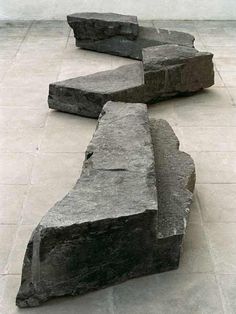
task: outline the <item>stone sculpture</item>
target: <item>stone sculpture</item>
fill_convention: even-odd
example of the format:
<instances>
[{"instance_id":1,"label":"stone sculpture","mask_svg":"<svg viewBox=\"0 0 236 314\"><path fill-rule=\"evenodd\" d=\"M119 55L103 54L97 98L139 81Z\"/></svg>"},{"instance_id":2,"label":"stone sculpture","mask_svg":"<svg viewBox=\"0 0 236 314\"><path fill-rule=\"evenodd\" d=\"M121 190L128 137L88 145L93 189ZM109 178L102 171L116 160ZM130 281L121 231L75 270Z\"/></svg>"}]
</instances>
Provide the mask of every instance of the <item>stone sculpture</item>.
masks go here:
<instances>
[{"instance_id":1,"label":"stone sculpture","mask_svg":"<svg viewBox=\"0 0 236 314\"><path fill-rule=\"evenodd\" d=\"M84 48L142 60L140 63L123 66L114 70L106 71L50 84L49 89L48 103L50 108L87 117L98 118L102 108L107 101L155 103L160 100L178 95L189 95L202 89L214 85L213 54L206 52L199 52L193 47L194 37L186 33L150 28L138 27L137 17L115 14L81 13L68 15L68 23L73 28L77 46Z\"/></svg>"},{"instance_id":2,"label":"stone sculpture","mask_svg":"<svg viewBox=\"0 0 236 314\"><path fill-rule=\"evenodd\" d=\"M150 103L177 95L188 95L214 84L214 73L211 53L197 51L193 45L194 37L185 33L145 27L140 27L136 17L116 14L80 13L67 16L69 25L73 28L77 46L83 48L141 60L137 63L120 67L114 70L97 73L50 84L48 102L50 108L66 112L99 119L97 128L85 154L85 159L81 175L74 188L60 201L55 204L43 218L34 231L28 244L24 260L21 285L17 297L16 302L19 307L37 306L54 297L68 295L79 295L139 276L177 269L195 183L195 168L192 158L186 153L179 151L179 142L169 124L163 120L149 120L145 103Z\"/></svg>"},{"instance_id":3,"label":"stone sculpture","mask_svg":"<svg viewBox=\"0 0 236 314\"><path fill-rule=\"evenodd\" d=\"M70 26L72 27L76 41L76 46L87 49L135 59L142 60L142 49L147 47L168 44L176 44L191 47L193 47L194 37L191 35L186 33L174 31L170 31L163 29L157 29L150 27L140 27L138 24L137 17L110 13L79 13L66 16Z\"/></svg>"},{"instance_id":4,"label":"stone sculpture","mask_svg":"<svg viewBox=\"0 0 236 314\"><path fill-rule=\"evenodd\" d=\"M86 151L84 164L80 178L73 189L46 214L34 231L28 244L24 260L21 286L16 299L18 307L27 307L36 306L53 297L67 295L78 295L140 276L174 269L178 267L180 252L195 183L195 170L193 161L189 155L179 151L179 142L169 124L163 120L153 120L149 122L146 104L118 103L108 102L103 109L94 136Z\"/></svg>"}]
</instances>

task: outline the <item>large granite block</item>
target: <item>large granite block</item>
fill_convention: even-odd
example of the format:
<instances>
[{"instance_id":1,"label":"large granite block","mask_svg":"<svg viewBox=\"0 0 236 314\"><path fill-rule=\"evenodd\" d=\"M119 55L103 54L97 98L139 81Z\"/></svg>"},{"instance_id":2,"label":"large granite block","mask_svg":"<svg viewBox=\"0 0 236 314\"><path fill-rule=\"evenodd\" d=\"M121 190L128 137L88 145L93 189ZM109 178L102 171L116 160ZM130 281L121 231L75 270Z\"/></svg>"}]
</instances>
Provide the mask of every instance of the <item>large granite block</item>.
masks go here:
<instances>
[{"instance_id":1,"label":"large granite block","mask_svg":"<svg viewBox=\"0 0 236 314\"><path fill-rule=\"evenodd\" d=\"M149 27L139 27L139 31L138 36L135 40L131 40L123 36L119 35L114 36L109 38L97 40L85 39L81 40L81 39L75 36L76 40L76 46L86 49L110 54L124 57L128 57L133 59L142 60L142 49L148 47L163 45L168 44L177 44L183 46L193 47L194 39L192 35L186 33L174 31L170 31L163 29L157 29Z\"/></svg>"},{"instance_id":2,"label":"large granite block","mask_svg":"<svg viewBox=\"0 0 236 314\"><path fill-rule=\"evenodd\" d=\"M48 101L50 109L55 109L88 117L97 118L101 111L104 104L108 101L134 102L152 103L177 95L187 95L205 88L209 87L214 84L214 73L212 60L213 54L205 52L199 52L193 48L175 45L165 45L161 46L153 47L143 49L143 62L123 66L116 69L93 74L50 84Z\"/></svg>"},{"instance_id":3,"label":"large granite block","mask_svg":"<svg viewBox=\"0 0 236 314\"><path fill-rule=\"evenodd\" d=\"M152 260L156 221L157 201L153 151L146 106L142 104L107 103L99 121L98 127L88 148L81 176L73 190L54 206L42 220L34 232L28 245L23 267L22 284L17 297L17 304L22 307L27 306L35 306L52 297L69 294L80 294L120 281L143 274L148 271Z\"/></svg>"},{"instance_id":4,"label":"large granite block","mask_svg":"<svg viewBox=\"0 0 236 314\"><path fill-rule=\"evenodd\" d=\"M138 25L137 16L124 15L112 13L93 13L78 13L72 14L67 16L68 23L74 32L74 36L79 40L89 40L94 41L98 40L105 39L115 36L121 36L128 39L133 40L137 37L139 29Z\"/></svg>"},{"instance_id":5,"label":"large granite block","mask_svg":"<svg viewBox=\"0 0 236 314\"><path fill-rule=\"evenodd\" d=\"M162 80L163 70L165 71L165 84L164 89L160 91L162 97L165 96L186 93L190 93L198 91L204 88L208 88L214 84L214 71L212 59L214 54L206 52L200 52L193 48L175 45L162 45L164 46L152 47L143 49L143 63L145 84L149 86L156 83L157 81Z\"/></svg>"},{"instance_id":6,"label":"large granite block","mask_svg":"<svg viewBox=\"0 0 236 314\"><path fill-rule=\"evenodd\" d=\"M158 29L150 27L139 27L137 17L133 16L110 13L77 13L66 16L68 23L73 30L76 41L76 46L82 48L115 55L141 60L142 58L142 49L148 47L169 44L175 44L183 46L193 47L194 39L192 35L183 32L164 30L166 29Z\"/></svg>"},{"instance_id":7,"label":"large granite block","mask_svg":"<svg viewBox=\"0 0 236 314\"><path fill-rule=\"evenodd\" d=\"M194 164L190 156L178 151L178 141L168 123L162 120L149 122L146 105L142 104L120 103L108 102L103 109L93 138L87 149L86 156L80 178L73 189L46 214L34 231L28 244L24 260L21 285L16 300L18 306L23 307L36 306L53 297L67 295L78 295L124 281L130 278L177 268L179 261L180 250L185 229L195 180Z\"/></svg>"},{"instance_id":8,"label":"large granite block","mask_svg":"<svg viewBox=\"0 0 236 314\"><path fill-rule=\"evenodd\" d=\"M158 216L157 241L156 252L154 260L154 269L158 272L172 270L178 268L181 249L186 228L192 200L192 195L195 184L195 167L192 158L186 153L179 151L179 141L169 124L164 120L158 120L152 119L150 122L151 133L154 150L158 204Z\"/></svg>"},{"instance_id":9,"label":"large granite block","mask_svg":"<svg viewBox=\"0 0 236 314\"><path fill-rule=\"evenodd\" d=\"M136 64L128 65L120 67L114 70L100 72L90 75L67 80L50 84L49 89L48 103L50 108L97 119L105 103L110 100L115 101L144 102L143 98L144 92L143 68L141 63Z\"/></svg>"}]
</instances>

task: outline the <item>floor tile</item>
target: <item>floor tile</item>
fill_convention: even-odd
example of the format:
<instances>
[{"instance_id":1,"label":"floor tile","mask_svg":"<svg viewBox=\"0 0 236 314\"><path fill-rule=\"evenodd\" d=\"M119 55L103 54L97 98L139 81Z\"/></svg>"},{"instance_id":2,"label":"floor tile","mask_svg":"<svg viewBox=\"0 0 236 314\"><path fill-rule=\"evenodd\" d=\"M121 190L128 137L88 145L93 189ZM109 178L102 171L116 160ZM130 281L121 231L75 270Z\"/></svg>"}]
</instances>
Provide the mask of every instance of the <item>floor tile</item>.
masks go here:
<instances>
[{"instance_id":1,"label":"floor tile","mask_svg":"<svg viewBox=\"0 0 236 314\"><path fill-rule=\"evenodd\" d=\"M68 184L69 185L61 186L60 181L51 185L31 185L26 198L24 204L22 212L22 224L38 224L41 219L54 204L59 201L71 190L73 186Z\"/></svg>"},{"instance_id":2,"label":"floor tile","mask_svg":"<svg viewBox=\"0 0 236 314\"><path fill-rule=\"evenodd\" d=\"M209 314L216 313L223 313L219 292L214 275L206 274L176 274L175 271L154 276L151 276L133 280L121 285L114 287L114 295L115 313L120 314L133 313L137 314L141 313L154 314L161 314L166 313L171 314L182 313L180 314L199 313Z\"/></svg>"},{"instance_id":3,"label":"floor tile","mask_svg":"<svg viewBox=\"0 0 236 314\"><path fill-rule=\"evenodd\" d=\"M181 256L179 269L176 271L182 273L214 273L214 265L212 260L210 251L204 229L203 225L190 223L188 226L183 245L183 251Z\"/></svg>"},{"instance_id":4,"label":"floor tile","mask_svg":"<svg viewBox=\"0 0 236 314\"><path fill-rule=\"evenodd\" d=\"M2 308L1 306L4 294L4 290L6 282L6 276L2 275L0 275L0 312Z\"/></svg>"},{"instance_id":5,"label":"floor tile","mask_svg":"<svg viewBox=\"0 0 236 314\"><path fill-rule=\"evenodd\" d=\"M0 184L28 184L30 180L31 170L32 170L33 160L34 156L30 154L20 153L0 153Z\"/></svg>"},{"instance_id":6,"label":"floor tile","mask_svg":"<svg viewBox=\"0 0 236 314\"><path fill-rule=\"evenodd\" d=\"M25 253L26 248L29 240L34 229L34 226L30 225L20 225L16 232L16 236L14 242L13 242L11 251L9 255L8 262L6 268L6 272L9 274L20 274L22 270L23 261Z\"/></svg>"},{"instance_id":7,"label":"floor tile","mask_svg":"<svg viewBox=\"0 0 236 314\"><path fill-rule=\"evenodd\" d=\"M178 126L189 126L193 127L198 126L236 126L236 111L228 91L224 88L213 88L202 92L190 97L180 98L167 101L174 104L174 110L176 115L176 119Z\"/></svg>"},{"instance_id":8,"label":"floor tile","mask_svg":"<svg viewBox=\"0 0 236 314\"><path fill-rule=\"evenodd\" d=\"M74 129L70 128L51 128L47 127L45 130L40 147L40 151L45 152L85 152L86 149L91 139L95 129L93 128L87 128L83 129L78 127Z\"/></svg>"},{"instance_id":9,"label":"floor tile","mask_svg":"<svg viewBox=\"0 0 236 314\"><path fill-rule=\"evenodd\" d=\"M15 108L5 107L0 107L0 128L40 128L44 126L45 124L46 119L47 115L47 112L40 110L25 108L21 108L13 107Z\"/></svg>"},{"instance_id":10,"label":"floor tile","mask_svg":"<svg viewBox=\"0 0 236 314\"><path fill-rule=\"evenodd\" d=\"M84 296L76 297L56 298L53 300L47 302L39 307L35 308L27 309L18 309L15 305L15 299L20 283L20 276L16 275L8 275L5 285L5 289L3 299L3 306L2 304L3 312L0 314L40 314L42 313L47 314L51 314L55 313L60 314L73 314L77 313L86 314L113 314L112 309L112 301L111 290L107 289L92 293Z\"/></svg>"},{"instance_id":11,"label":"floor tile","mask_svg":"<svg viewBox=\"0 0 236 314\"><path fill-rule=\"evenodd\" d=\"M231 275L218 275L218 280L220 284L223 296L223 300L225 309L225 313L230 314L235 314L236 312L236 300L235 296L236 286L236 275Z\"/></svg>"},{"instance_id":12,"label":"floor tile","mask_svg":"<svg viewBox=\"0 0 236 314\"><path fill-rule=\"evenodd\" d=\"M215 71L215 82L214 86L217 87L224 87L225 86L223 81L221 77L217 71Z\"/></svg>"},{"instance_id":13,"label":"floor tile","mask_svg":"<svg viewBox=\"0 0 236 314\"><path fill-rule=\"evenodd\" d=\"M233 100L233 103L235 107L236 105L236 88L228 88L229 93Z\"/></svg>"},{"instance_id":14,"label":"floor tile","mask_svg":"<svg viewBox=\"0 0 236 314\"><path fill-rule=\"evenodd\" d=\"M60 181L62 185L75 183L79 177L83 162L84 158L84 153L59 153L55 154L51 153L40 153L35 159L31 182L33 184L41 185L50 184L54 184L59 181Z\"/></svg>"},{"instance_id":15,"label":"floor tile","mask_svg":"<svg viewBox=\"0 0 236 314\"><path fill-rule=\"evenodd\" d=\"M89 75L97 72L110 70L111 68L111 62L108 63L99 61L95 62L88 62L87 60L81 61L78 57L77 59L73 58L74 59L64 59L62 62L60 73L58 77L58 80L64 80L73 78L81 76Z\"/></svg>"},{"instance_id":16,"label":"floor tile","mask_svg":"<svg viewBox=\"0 0 236 314\"><path fill-rule=\"evenodd\" d=\"M235 58L236 51L236 47L222 47L218 46L214 47L210 46L207 46L207 49L213 53L215 58Z\"/></svg>"},{"instance_id":17,"label":"floor tile","mask_svg":"<svg viewBox=\"0 0 236 314\"><path fill-rule=\"evenodd\" d=\"M0 237L1 241L0 254L0 274L2 274L6 273L6 268L8 260L9 255L11 251L11 250L14 240L17 228L16 225L0 225Z\"/></svg>"},{"instance_id":18,"label":"floor tile","mask_svg":"<svg viewBox=\"0 0 236 314\"><path fill-rule=\"evenodd\" d=\"M23 207L23 203L26 195L27 190L27 186L21 185L0 185L0 224L17 224L19 221L21 216L21 212Z\"/></svg>"},{"instance_id":19,"label":"floor tile","mask_svg":"<svg viewBox=\"0 0 236 314\"><path fill-rule=\"evenodd\" d=\"M236 127L184 127L181 128L183 144L183 149L189 151L212 151L210 152L216 151L220 152L227 151L236 151Z\"/></svg>"},{"instance_id":20,"label":"floor tile","mask_svg":"<svg viewBox=\"0 0 236 314\"><path fill-rule=\"evenodd\" d=\"M202 37L204 43L209 46L213 46L230 47L235 47L236 45L236 37L235 35L229 36L226 37L225 34L224 35L216 36L213 37L208 35L204 36L205 37L201 36L201 39Z\"/></svg>"},{"instance_id":21,"label":"floor tile","mask_svg":"<svg viewBox=\"0 0 236 314\"><path fill-rule=\"evenodd\" d=\"M148 110L149 116L150 118L161 119L165 119L172 127L176 125L177 125L176 117L173 103L166 101L155 104L152 104L148 106Z\"/></svg>"},{"instance_id":22,"label":"floor tile","mask_svg":"<svg viewBox=\"0 0 236 314\"><path fill-rule=\"evenodd\" d=\"M198 184L198 194L201 207L202 215L204 222L236 222L236 184L203 184L205 185Z\"/></svg>"},{"instance_id":23,"label":"floor tile","mask_svg":"<svg viewBox=\"0 0 236 314\"><path fill-rule=\"evenodd\" d=\"M236 274L236 223L205 223L206 231L210 246L215 267L216 272L220 274Z\"/></svg>"},{"instance_id":24,"label":"floor tile","mask_svg":"<svg viewBox=\"0 0 236 314\"><path fill-rule=\"evenodd\" d=\"M30 87L30 88L26 87L26 88L16 88L9 86L5 86L7 87L1 87L0 90L0 106L7 107L25 107L35 109L39 109L48 110L47 98L48 94L48 86L44 88L40 88L35 86L34 88Z\"/></svg>"},{"instance_id":25,"label":"floor tile","mask_svg":"<svg viewBox=\"0 0 236 314\"><path fill-rule=\"evenodd\" d=\"M219 71L227 71L231 72L236 71L236 57L233 58L231 57L227 58L214 58L214 62L216 66ZM236 51L236 46L235 49Z\"/></svg>"},{"instance_id":26,"label":"floor tile","mask_svg":"<svg viewBox=\"0 0 236 314\"><path fill-rule=\"evenodd\" d=\"M14 129L16 128L12 129L11 128L7 129L0 128L0 152L33 152L31 153L38 151L39 147L40 140L42 135L42 129L38 128Z\"/></svg>"},{"instance_id":27,"label":"floor tile","mask_svg":"<svg viewBox=\"0 0 236 314\"><path fill-rule=\"evenodd\" d=\"M196 171L197 183L236 183L236 152L189 152L194 160L196 167Z\"/></svg>"},{"instance_id":28,"label":"floor tile","mask_svg":"<svg viewBox=\"0 0 236 314\"><path fill-rule=\"evenodd\" d=\"M46 128L56 128L54 129L60 128L75 129L75 128L79 130L84 130L84 132L88 132L93 128L94 130L97 124L97 120L95 119L91 119L71 114L61 112L53 110L50 110L48 116Z\"/></svg>"},{"instance_id":29,"label":"floor tile","mask_svg":"<svg viewBox=\"0 0 236 314\"><path fill-rule=\"evenodd\" d=\"M188 222L191 223L193 223L202 224L202 220L200 211L200 207L198 199L198 190L196 185L195 188L193 197L193 201L192 201L190 213Z\"/></svg>"},{"instance_id":30,"label":"floor tile","mask_svg":"<svg viewBox=\"0 0 236 314\"><path fill-rule=\"evenodd\" d=\"M24 88L31 87L36 88L34 87L39 86L41 88L48 87L49 84L57 80L58 71L56 70L50 70L43 73L36 73L32 71L21 71L9 70L5 76L3 81L3 85L4 87L11 86L17 88Z\"/></svg>"},{"instance_id":31,"label":"floor tile","mask_svg":"<svg viewBox=\"0 0 236 314\"><path fill-rule=\"evenodd\" d=\"M220 74L224 83L229 87L236 87L236 71L234 72L232 72L220 71Z\"/></svg>"}]
</instances>

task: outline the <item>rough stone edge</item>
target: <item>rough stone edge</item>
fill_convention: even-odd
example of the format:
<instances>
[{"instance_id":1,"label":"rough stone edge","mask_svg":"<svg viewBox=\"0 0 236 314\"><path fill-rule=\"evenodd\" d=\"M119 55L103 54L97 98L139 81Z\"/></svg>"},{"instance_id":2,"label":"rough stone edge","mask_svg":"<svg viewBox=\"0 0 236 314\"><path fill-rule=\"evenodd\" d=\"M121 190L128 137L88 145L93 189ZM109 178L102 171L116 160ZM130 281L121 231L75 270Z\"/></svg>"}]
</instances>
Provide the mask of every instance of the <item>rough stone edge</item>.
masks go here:
<instances>
[{"instance_id":1,"label":"rough stone edge","mask_svg":"<svg viewBox=\"0 0 236 314\"><path fill-rule=\"evenodd\" d=\"M166 212L162 205L161 197L158 197L159 200L158 215L157 254L155 264L159 272L163 272L173 270L178 268L182 248L190 211L196 179L195 165L192 157L188 154L179 150L179 140L171 127L167 121L161 119L157 120L153 118L150 121L150 127L154 150L154 156L156 168L157 191L157 195L160 195L160 188L166 173L168 177L168 170L170 169L164 167L164 171L161 177L158 179L159 171L159 145L162 145L162 151L166 157L171 153L174 157L174 162L178 161L178 157L182 163L184 160L186 167L182 168L180 174L180 180L176 182L178 189L184 193L184 201L182 201L181 207L183 211L181 216L179 218L177 212ZM168 230L163 229L163 222L172 220L170 219L175 218L175 223L170 226L167 222ZM180 225L179 229L176 233L176 225ZM171 185L169 185L170 189L171 192ZM180 169L182 164L181 162Z\"/></svg>"}]
</instances>

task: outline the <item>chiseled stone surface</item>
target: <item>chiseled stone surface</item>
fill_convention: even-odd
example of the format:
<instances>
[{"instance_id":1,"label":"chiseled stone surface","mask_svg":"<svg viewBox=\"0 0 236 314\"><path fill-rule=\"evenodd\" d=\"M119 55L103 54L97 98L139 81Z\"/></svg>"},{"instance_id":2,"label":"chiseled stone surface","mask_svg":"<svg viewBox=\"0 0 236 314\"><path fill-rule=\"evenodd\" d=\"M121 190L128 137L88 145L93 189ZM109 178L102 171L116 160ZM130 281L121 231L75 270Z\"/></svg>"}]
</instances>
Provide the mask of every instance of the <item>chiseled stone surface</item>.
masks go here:
<instances>
[{"instance_id":1,"label":"chiseled stone surface","mask_svg":"<svg viewBox=\"0 0 236 314\"><path fill-rule=\"evenodd\" d=\"M163 45L160 46L143 49L143 62L145 82L149 86L153 80L154 86L158 80L162 80L164 69L165 75L165 82L163 90L160 91L162 95L161 96L195 92L204 88L208 88L214 84L214 71L212 59L214 54L207 52L200 52L194 48L175 45Z\"/></svg>"},{"instance_id":2,"label":"chiseled stone surface","mask_svg":"<svg viewBox=\"0 0 236 314\"><path fill-rule=\"evenodd\" d=\"M89 40L93 41L98 40L109 38L115 36L121 36L128 39L133 40L137 37L139 29L137 18L136 16L126 15L111 13L98 13L92 12L90 13L78 13L72 14L67 16L68 23L74 32L74 36L79 40Z\"/></svg>"},{"instance_id":3,"label":"chiseled stone surface","mask_svg":"<svg viewBox=\"0 0 236 314\"><path fill-rule=\"evenodd\" d=\"M64 199L56 204L41 221L35 230L28 245L23 266L22 283L17 298L17 305L21 307L36 306L54 296L82 294L99 288L150 272L156 234L157 202L155 172L153 150L146 105L138 104L108 103L104 108L96 131L86 153L86 157L81 176L74 188Z\"/></svg>"},{"instance_id":4,"label":"chiseled stone surface","mask_svg":"<svg viewBox=\"0 0 236 314\"><path fill-rule=\"evenodd\" d=\"M76 40L76 46L82 48L100 52L107 53L124 57L128 57L133 59L142 60L142 49L144 48L168 44L177 44L183 46L193 47L194 39L192 35L182 32L165 30L166 29L158 29L150 27L139 27L138 37L134 40L131 40L122 36L118 34L112 37L98 40L86 39L82 40L75 36Z\"/></svg>"},{"instance_id":5,"label":"chiseled stone surface","mask_svg":"<svg viewBox=\"0 0 236 314\"><path fill-rule=\"evenodd\" d=\"M98 118L104 104L108 101L145 102L143 98L144 92L143 68L141 63L122 66L114 70L104 71L89 75L50 84L49 89L48 104L49 102L49 108L94 118Z\"/></svg>"},{"instance_id":6,"label":"chiseled stone surface","mask_svg":"<svg viewBox=\"0 0 236 314\"><path fill-rule=\"evenodd\" d=\"M158 203L158 218L156 258L154 264L158 272L166 271L174 269L178 267L183 237L184 236L191 204L195 182L195 167L191 156L183 152L179 151L179 141L169 124L164 120L159 120L151 119L150 125L154 149L156 176Z\"/></svg>"},{"instance_id":7,"label":"chiseled stone surface","mask_svg":"<svg viewBox=\"0 0 236 314\"><path fill-rule=\"evenodd\" d=\"M178 141L168 123L162 120L149 122L146 105L140 104L108 102L103 108L96 131L88 147L81 176L73 189L46 214L34 231L28 244L23 266L21 286L16 299L18 307L27 307L36 306L53 297L65 295L78 295L135 277L178 268L182 239L184 234L195 181L194 164L190 156L178 151Z\"/></svg>"},{"instance_id":8,"label":"chiseled stone surface","mask_svg":"<svg viewBox=\"0 0 236 314\"><path fill-rule=\"evenodd\" d=\"M175 45L163 45L160 46L143 49L143 62L123 66L116 69L97 73L50 84L49 89L48 103L50 108L83 116L97 118L101 111L103 106L107 101L111 101L153 103L179 94L183 95L192 93L208 87L214 84L214 74L212 58L213 54L205 52L199 52L193 48Z\"/></svg>"}]
</instances>

